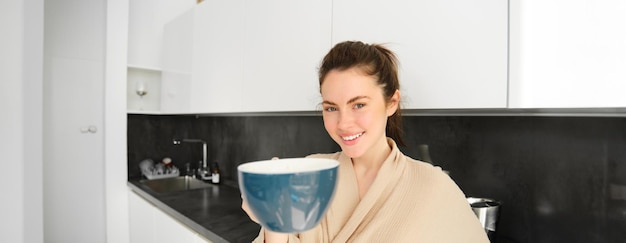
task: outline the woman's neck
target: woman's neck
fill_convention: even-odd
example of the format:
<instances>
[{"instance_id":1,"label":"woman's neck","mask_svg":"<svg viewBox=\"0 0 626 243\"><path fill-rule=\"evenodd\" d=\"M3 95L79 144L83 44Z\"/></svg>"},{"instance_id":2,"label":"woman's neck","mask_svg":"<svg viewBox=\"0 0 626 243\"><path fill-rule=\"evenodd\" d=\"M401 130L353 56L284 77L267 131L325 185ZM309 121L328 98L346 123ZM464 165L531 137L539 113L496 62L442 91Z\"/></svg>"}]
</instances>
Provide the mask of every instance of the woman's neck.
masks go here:
<instances>
[{"instance_id":1,"label":"woman's neck","mask_svg":"<svg viewBox=\"0 0 626 243\"><path fill-rule=\"evenodd\" d=\"M391 152L391 149L385 138L384 143L379 143L379 145L375 146L376 149L372 149L362 156L358 158L352 158L352 162L358 185L360 198L364 198L363 197L375 179L382 165Z\"/></svg>"},{"instance_id":2,"label":"woman's neck","mask_svg":"<svg viewBox=\"0 0 626 243\"><path fill-rule=\"evenodd\" d=\"M358 167L364 170L378 170L382 165L391 152L391 148L386 138L382 139L374 146L367 152L361 156L357 158L352 158L352 162L354 167Z\"/></svg>"}]
</instances>

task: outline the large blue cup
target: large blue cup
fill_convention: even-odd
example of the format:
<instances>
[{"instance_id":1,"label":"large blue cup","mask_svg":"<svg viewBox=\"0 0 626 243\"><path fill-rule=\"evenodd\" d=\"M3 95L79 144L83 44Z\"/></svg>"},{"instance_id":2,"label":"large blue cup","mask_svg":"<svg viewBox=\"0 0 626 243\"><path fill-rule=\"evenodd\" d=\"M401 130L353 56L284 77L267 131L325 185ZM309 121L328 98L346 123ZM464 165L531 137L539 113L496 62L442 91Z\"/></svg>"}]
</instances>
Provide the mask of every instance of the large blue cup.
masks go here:
<instances>
[{"instance_id":1,"label":"large blue cup","mask_svg":"<svg viewBox=\"0 0 626 243\"><path fill-rule=\"evenodd\" d=\"M285 233L293 233L305 231L316 226L324 215L333 197L336 186L339 161L330 159L310 158L292 158L290 159L269 160L245 163L238 166L238 179L240 190L249 207L262 226L271 231Z\"/></svg>"}]
</instances>

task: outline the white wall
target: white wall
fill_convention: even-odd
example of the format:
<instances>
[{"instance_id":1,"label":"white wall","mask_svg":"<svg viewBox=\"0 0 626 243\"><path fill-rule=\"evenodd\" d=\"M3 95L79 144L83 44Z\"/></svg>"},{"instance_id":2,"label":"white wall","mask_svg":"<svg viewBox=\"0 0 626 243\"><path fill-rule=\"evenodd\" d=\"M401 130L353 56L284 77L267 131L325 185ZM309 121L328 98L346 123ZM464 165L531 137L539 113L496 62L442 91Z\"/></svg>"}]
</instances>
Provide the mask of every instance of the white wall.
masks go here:
<instances>
[{"instance_id":1,"label":"white wall","mask_svg":"<svg viewBox=\"0 0 626 243\"><path fill-rule=\"evenodd\" d=\"M43 46L43 0L2 0L0 4L0 33L3 33L0 44L0 112L3 116L0 120L0 149L5 173L0 178L0 185L4 185L1 190L2 198L0 205L4 214L0 218L0 242L43 242L42 183L42 84Z\"/></svg>"},{"instance_id":2,"label":"white wall","mask_svg":"<svg viewBox=\"0 0 626 243\"><path fill-rule=\"evenodd\" d=\"M107 0L105 70L105 94L104 121L105 127L104 131L105 179L106 214L107 242L112 243L129 243L129 221L128 198L126 182L127 178L127 138L126 92L128 25L129 0Z\"/></svg>"},{"instance_id":3,"label":"white wall","mask_svg":"<svg viewBox=\"0 0 626 243\"><path fill-rule=\"evenodd\" d=\"M43 146L44 48L44 0L2 0L0 4L0 46L0 111L2 115L0 119L0 153L2 160L4 175L0 176L1 194L0 206L3 212L0 218L0 242L44 242L43 195ZM108 0L107 5L107 21L107 39L102 38L102 43L106 42L105 97L108 101L104 111L106 118L105 147L106 161L105 172L107 214L107 242L128 242L128 221L126 185L126 124L125 101L126 48L128 0ZM74 53L72 45L62 47L69 53ZM57 36L60 41L68 36Z\"/></svg>"}]
</instances>

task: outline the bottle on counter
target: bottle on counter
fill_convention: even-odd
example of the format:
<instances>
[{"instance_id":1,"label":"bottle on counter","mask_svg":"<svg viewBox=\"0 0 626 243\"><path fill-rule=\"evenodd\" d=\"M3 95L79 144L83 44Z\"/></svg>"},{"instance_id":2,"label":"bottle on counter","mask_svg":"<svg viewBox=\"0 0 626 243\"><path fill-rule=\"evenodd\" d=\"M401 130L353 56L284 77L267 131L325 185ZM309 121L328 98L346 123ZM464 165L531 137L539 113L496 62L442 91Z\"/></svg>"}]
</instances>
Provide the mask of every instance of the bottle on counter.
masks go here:
<instances>
[{"instance_id":1,"label":"bottle on counter","mask_svg":"<svg viewBox=\"0 0 626 243\"><path fill-rule=\"evenodd\" d=\"M211 172L211 182L214 184L219 184L220 182L220 172L219 167L217 162L214 162Z\"/></svg>"},{"instance_id":2,"label":"bottle on counter","mask_svg":"<svg viewBox=\"0 0 626 243\"><path fill-rule=\"evenodd\" d=\"M185 175L189 177L196 178L196 174L194 170L192 168L190 163L185 163L186 172Z\"/></svg>"}]
</instances>

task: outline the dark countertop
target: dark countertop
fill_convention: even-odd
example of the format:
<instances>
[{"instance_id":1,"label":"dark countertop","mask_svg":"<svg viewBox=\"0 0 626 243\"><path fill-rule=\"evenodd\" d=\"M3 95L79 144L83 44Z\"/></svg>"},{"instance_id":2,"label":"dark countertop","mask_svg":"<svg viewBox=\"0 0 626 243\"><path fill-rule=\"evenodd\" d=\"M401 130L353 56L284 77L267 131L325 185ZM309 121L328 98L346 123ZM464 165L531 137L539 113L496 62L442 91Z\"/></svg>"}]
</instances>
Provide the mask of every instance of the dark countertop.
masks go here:
<instances>
[{"instance_id":1,"label":"dark countertop","mask_svg":"<svg viewBox=\"0 0 626 243\"><path fill-rule=\"evenodd\" d=\"M214 242L251 242L258 234L260 229L259 225L253 222L241 208L241 199L239 189L226 183L218 185L213 185L207 188L158 194L139 182L139 180L130 180L126 183L133 191L169 215L204 237Z\"/></svg>"}]
</instances>

